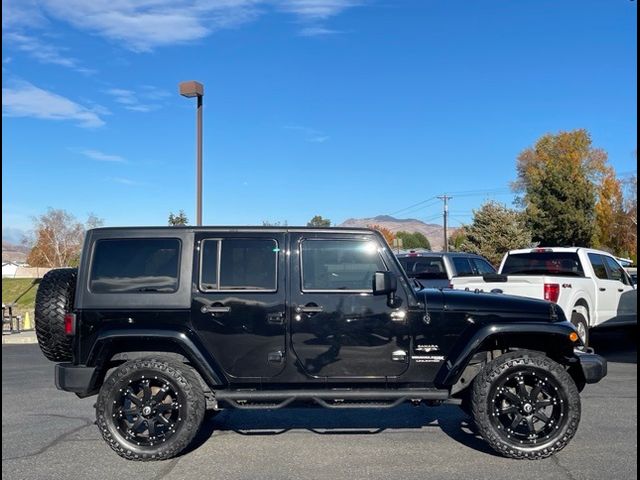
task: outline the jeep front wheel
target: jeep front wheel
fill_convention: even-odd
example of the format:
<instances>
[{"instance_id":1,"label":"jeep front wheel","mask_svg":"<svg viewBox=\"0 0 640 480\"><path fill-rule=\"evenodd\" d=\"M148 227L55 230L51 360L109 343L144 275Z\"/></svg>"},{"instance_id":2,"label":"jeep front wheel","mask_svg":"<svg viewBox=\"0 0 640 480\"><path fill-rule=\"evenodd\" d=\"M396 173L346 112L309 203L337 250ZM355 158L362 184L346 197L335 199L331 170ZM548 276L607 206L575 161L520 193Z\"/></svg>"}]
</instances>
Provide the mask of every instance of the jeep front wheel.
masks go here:
<instances>
[{"instance_id":1,"label":"jeep front wheel","mask_svg":"<svg viewBox=\"0 0 640 480\"><path fill-rule=\"evenodd\" d=\"M199 380L186 365L160 358L145 358L124 363L111 374L100 390L96 407L97 424L105 440L117 454L127 459L144 461L168 459L177 455L186 449L198 432L204 416L205 408L205 397Z\"/></svg>"},{"instance_id":2,"label":"jeep front wheel","mask_svg":"<svg viewBox=\"0 0 640 480\"><path fill-rule=\"evenodd\" d=\"M506 354L490 362L474 380L472 395L473 418L482 437L498 452L507 457L521 459L539 459L547 457L564 448L574 435L579 423L581 410L579 393L574 381L562 366L540 353L522 350Z\"/></svg>"}]
</instances>

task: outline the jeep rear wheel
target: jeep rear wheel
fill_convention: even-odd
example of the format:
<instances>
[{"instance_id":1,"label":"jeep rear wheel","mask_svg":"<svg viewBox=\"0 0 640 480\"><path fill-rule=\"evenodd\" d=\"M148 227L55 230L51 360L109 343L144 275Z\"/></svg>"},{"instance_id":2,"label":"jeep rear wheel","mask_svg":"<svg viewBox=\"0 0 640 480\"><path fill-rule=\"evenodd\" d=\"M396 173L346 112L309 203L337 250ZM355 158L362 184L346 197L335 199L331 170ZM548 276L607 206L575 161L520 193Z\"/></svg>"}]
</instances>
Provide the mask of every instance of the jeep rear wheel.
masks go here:
<instances>
[{"instance_id":1,"label":"jeep rear wheel","mask_svg":"<svg viewBox=\"0 0 640 480\"><path fill-rule=\"evenodd\" d=\"M540 353L523 350L506 354L487 364L474 381L472 395L473 418L481 435L496 451L507 457L521 459L541 459L549 456L565 447L574 435L579 423L581 410L578 389L570 376L562 366Z\"/></svg>"},{"instance_id":2,"label":"jeep rear wheel","mask_svg":"<svg viewBox=\"0 0 640 480\"><path fill-rule=\"evenodd\" d=\"M146 358L127 362L113 372L101 388L96 407L97 424L105 440L117 454L127 459L144 461L168 459L177 455L184 451L196 436L204 417L205 407L205 397L198 378L186 365L160 358Z\"/></svg>"},{"instance_id":3,"label":"jeep rear wheel","mask_svg":"<svg viewBox=\"0 0 640 480\"><path fill-rule=\"evenodd\" d=\"M35 303L35 329L38 343L45 357L52 361L59 362L71 360L72 356L72 337L65 334L64 320L65 314L72 311L75 293L77 269L71 268L51 269L41 280L37 291Z\"/></svg>"}]
</instances>

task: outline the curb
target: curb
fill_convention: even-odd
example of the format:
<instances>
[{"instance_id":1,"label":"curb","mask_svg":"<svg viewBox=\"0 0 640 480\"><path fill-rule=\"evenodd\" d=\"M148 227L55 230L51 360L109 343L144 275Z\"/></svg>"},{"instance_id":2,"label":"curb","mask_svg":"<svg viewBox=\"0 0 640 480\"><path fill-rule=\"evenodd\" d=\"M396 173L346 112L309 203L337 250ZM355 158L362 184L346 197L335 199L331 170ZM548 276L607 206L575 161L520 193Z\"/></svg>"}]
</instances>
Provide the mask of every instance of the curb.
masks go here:
<instances>
[{"instance_id":1,"label":"curb","mask_svg":"<svg viewBox=\"0 0 640 480\"><path fill-rule=\"evenodd\" d=\"M37 344L37 338L34 331L31 331L14 334L2 334L2 345L21 344Z\"/></svg>"}]
</instances>

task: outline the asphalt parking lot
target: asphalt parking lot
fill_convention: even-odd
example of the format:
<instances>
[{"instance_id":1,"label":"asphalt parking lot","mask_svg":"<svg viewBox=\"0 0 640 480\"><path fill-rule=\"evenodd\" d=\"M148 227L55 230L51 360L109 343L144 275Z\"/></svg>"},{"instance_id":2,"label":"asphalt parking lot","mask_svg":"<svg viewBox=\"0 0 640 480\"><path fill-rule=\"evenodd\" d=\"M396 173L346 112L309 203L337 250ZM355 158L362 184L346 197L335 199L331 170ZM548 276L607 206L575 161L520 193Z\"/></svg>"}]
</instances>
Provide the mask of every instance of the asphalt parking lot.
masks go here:
<instances>
[{"instance_id":1,"label":"asphalt parking lot","mask_svg":"<svg viewBox=\"0 0 640 480\"><path fill-rule=\"evenodd\" d=\"M555 457L541 461L515 461L496 456L469 428L465 415L455 406L447 405L435 408L403 406L389 410L347 410L295 409L267 412L225 411L207 421L193 449L184 456L163 462L141 463L122 460L105 445L94 424L93 398L83 399L56 390L53 384L53 365L44 358L36 345L2 345L2 477L9 479L103 479L107 478L164 479L365 479L532 479L635 479L637 475L637 329L594 332L592 341L598 352L609 358L609 374L601 383L587 387L583 393L583 416L577 436L568 447Z\"/></svg>"}]
</instances>

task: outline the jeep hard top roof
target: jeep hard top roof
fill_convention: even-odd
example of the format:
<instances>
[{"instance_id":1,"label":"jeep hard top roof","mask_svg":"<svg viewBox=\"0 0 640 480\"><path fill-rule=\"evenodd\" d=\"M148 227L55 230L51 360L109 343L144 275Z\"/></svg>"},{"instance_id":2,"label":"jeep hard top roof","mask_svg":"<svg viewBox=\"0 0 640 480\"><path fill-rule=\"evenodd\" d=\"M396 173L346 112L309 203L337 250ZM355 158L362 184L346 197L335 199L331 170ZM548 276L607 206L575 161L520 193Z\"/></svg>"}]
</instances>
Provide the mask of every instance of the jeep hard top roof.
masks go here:
<instances>
[{"instance_id":1,"label":"jeep hard top roof","mask_svg":"<svg viewBox=\"0 0 640 480\"><path fill-rule=\"evenodd\" d=\"M154 232L152 233L179 232L226 232L231 233L254 232L304 232L327 233L344 233L365 234L367 235L380 233L373 229L363 228L335 227L322 227L324 228L301 226L120 226L118 227L100 227L88 230L88 232L113 233L123 233L128 231L135 232Z\"/></svg>"}]
</instances>

